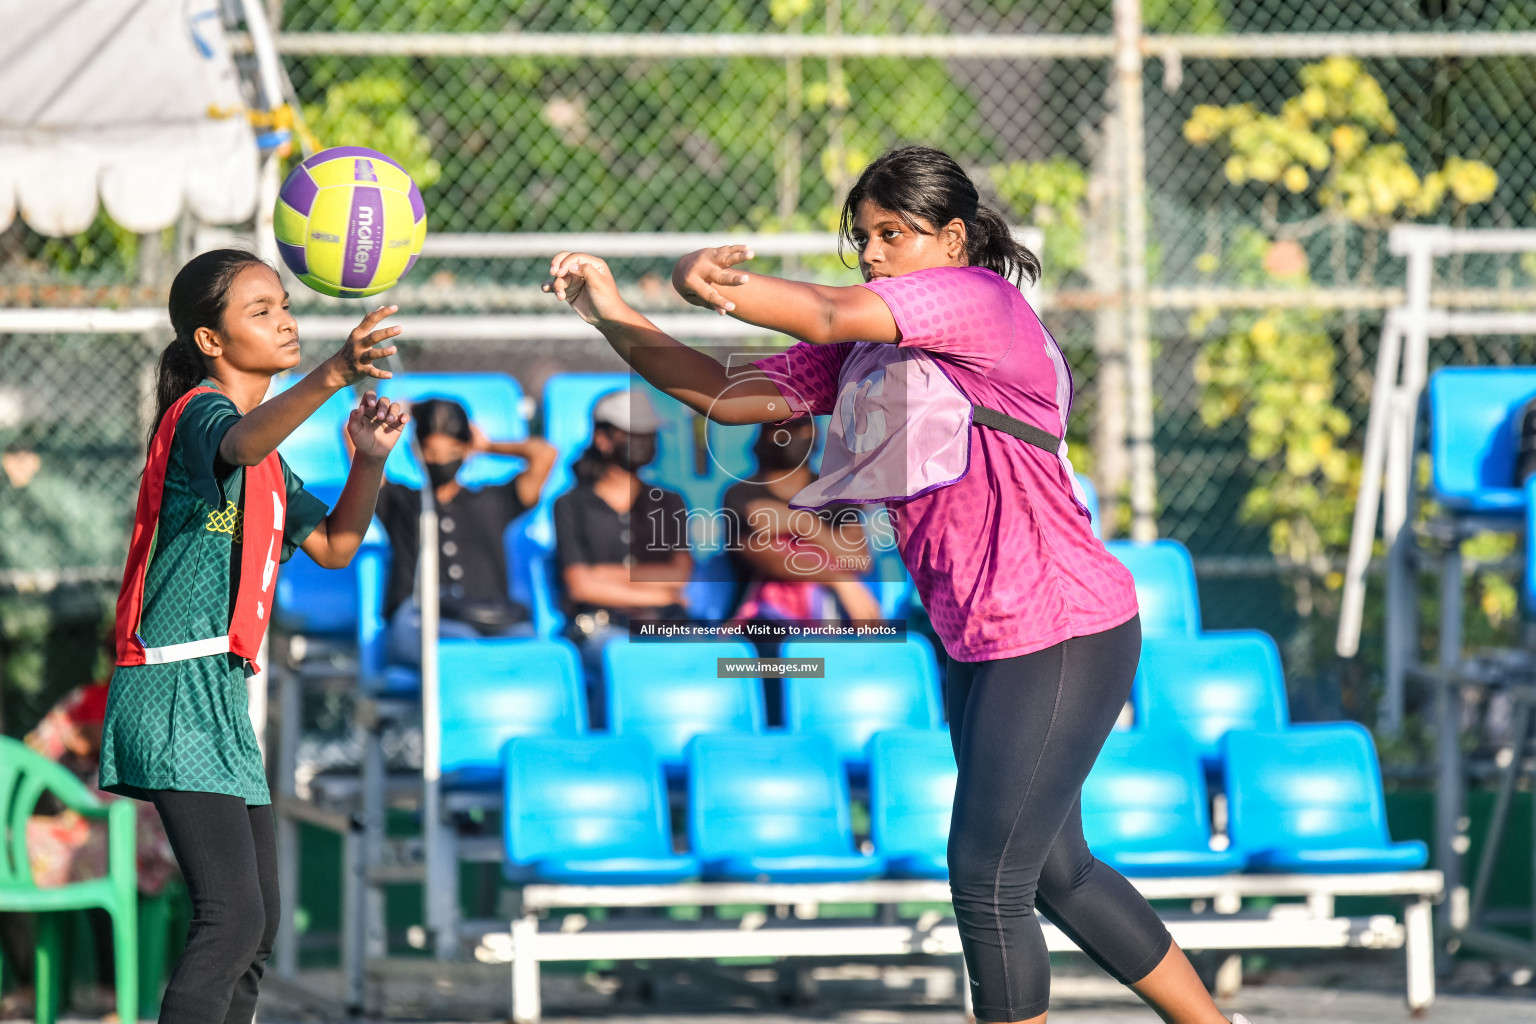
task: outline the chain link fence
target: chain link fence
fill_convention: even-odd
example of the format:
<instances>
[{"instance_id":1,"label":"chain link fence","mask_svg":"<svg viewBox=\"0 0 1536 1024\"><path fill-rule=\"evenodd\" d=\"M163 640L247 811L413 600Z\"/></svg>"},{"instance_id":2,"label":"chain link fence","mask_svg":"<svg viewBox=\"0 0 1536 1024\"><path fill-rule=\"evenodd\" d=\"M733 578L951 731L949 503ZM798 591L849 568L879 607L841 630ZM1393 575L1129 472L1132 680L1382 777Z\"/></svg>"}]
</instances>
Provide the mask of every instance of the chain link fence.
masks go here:
<instances>
[{"instance_id":1,"label":"chain link fence","mask_svg":"<svg viewBox=\"0 0 1536 1024\"><path fill-rule=\"evenodd\" d=\"M621 0L556 4L518 0L268 0L305 145L366 145L395 155L421 184L432 232L829 231L845 189L867 161L897 143L926 142L953 153L1012 221L1044 230L1042 314L1072 360L1079 388L1072 449L1105 498L1107 533L1126 533L1132 459L1124 260L1130 132L1117 88L1114 9L1109 0ZM1260 626L1282 638L1299 713L1370 715L1375 666L1330 657L1336 570L1347 536L1382 310L1400 300L1402 264L1386 252L1386 229L1408 220L1500 227L1536 226L1536 49L1529 5L1443 0L1143 0L1142 144L1158 530L1195 553L1209 627ZM141 462L148 370L164 339L151 335L14 335L0 335L0 568L14 608L17 585L116 585ZM82 237L48 240L17 223L0 237L0 306L162 307L169 276L188 253L228 235L188 222L159 236L131 236L103 218ZM391 298L410 314L561 314L539 290L544 260L435 257L430 250ZM410 340L400 359L407 370L484 369L515 373L531 395L559 369L617 369L602 340L531 342ZM1536 305L1536 258L1471 257L1442 267L1436 301L1461 306ZM667 283L670 259L616 259L621 284L642 309L684 312ZM1473 578L1471 640L1507 635L1517 614L1511 589ZM1528 362L1528 339L1450 339L1434 356L1442 362ZM848 284L857 276L829 255L761 260L763 270ZM295 290L300 316L353 307Z\"/></svg>"}]
</instances>

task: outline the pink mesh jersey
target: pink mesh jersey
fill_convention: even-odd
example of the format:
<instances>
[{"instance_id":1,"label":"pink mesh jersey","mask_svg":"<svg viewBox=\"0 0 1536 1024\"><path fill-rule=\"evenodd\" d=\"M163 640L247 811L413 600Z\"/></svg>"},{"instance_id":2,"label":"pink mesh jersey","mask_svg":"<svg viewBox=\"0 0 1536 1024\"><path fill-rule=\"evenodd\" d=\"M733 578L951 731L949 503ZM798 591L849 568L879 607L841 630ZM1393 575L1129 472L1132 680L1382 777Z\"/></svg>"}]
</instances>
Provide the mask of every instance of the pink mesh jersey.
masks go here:
<instances>
[{"instance_id":1,"label":"pink mesh jersey","mask_svg":"<svg viewBox=\"0 0 1536 1024\"><path fill-rule=\"evenodd\" d=\"M1072 379L1063 355L1018 289L989 269L967 267L931 269L867 284L890 308L901 335L900 348L920 349L932 359L899 360L891 348L870 343L800 344L755 364L777 383L795 414L841 414L851 449L898 445L902 451L887 452L886 466L905 465L906 480L894 487L889 470L876 478L858 472L877 460L852 457L840 489L845 497L873 499L883 487L901 553L940 639L957 661L983 661L1019 656L1119 625L1137 613L1132 576L1093 535L1063 451L1058 456L995 429L949 422L955 415L939 394L945 386L958 389L966 401L997 410L1059 436L1064 434L1072 397ZM877 420L904 414L903 428ZM961 445L955 428L968 432L968 445Z\"/></svg>"}]
</instances>

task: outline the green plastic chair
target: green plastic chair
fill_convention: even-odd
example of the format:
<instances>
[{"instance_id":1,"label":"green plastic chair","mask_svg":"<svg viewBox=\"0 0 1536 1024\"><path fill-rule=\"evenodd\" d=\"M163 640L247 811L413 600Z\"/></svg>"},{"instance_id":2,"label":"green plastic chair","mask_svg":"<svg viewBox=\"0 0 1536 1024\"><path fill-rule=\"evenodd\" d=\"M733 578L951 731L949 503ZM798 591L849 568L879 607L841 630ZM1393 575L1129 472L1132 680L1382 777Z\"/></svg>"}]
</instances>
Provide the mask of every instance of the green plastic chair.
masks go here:
<instances>
[{"instance_id":1,"label":"green plastic chair","mask_svg":"<svg viewBox=\"0 0 1536 1024\"><path fill-rule=\"evenodd\" d=\"M125 1023L138 1020L137 889L135 811L126 800L103 805L75 775L14 739L0 736L0 820L6 829L0 849L0 911L33 912L37 922L36 975L36 1021L40 1024L54 1024L58 1015L64 947L63 912L100 907L109 914L113 925L118 1018ZM52 791L65 806L89 818L104 819L108 822L108 874L103 878L46 889L37 887L32 877L26 842L26 826L43 791Z\"/></svg>"}]
</instances>

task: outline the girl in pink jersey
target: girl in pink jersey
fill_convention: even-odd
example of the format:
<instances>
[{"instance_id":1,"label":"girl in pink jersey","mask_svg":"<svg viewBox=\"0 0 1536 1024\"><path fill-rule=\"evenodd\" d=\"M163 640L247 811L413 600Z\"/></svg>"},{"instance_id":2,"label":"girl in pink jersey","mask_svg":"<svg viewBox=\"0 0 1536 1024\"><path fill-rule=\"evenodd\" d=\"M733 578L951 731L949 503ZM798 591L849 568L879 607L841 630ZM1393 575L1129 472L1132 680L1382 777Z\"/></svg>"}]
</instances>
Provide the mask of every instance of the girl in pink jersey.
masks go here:
<instances>
[{"instance_id":1,"label":"girl in pink jersey","mask_svg":"<svg viewBox=\"0 0 1536 1024\"><path fill-rule=\"evenodd\" d=\"M1226 1024L1204 986L1151 907L1123 877L1091 855L1082 833L1079 791L1131 690L1141 646L1133 579L1092 534L1061 443L1073 391L1063 355L1012 281L1040 268L952 158L934 149L911 147L889 152L867 167L845 201L841 232L857 251L865 285L831 288L736 270L752 253L741 245L702 250L678 261L673 284L689 302L798 338L800 343L742 373L669 337L621 300L605 262L590 254L563 252L553 259L548 290L572 305L649 382L718 422L739 425L830 413L833 425L820 481L790 502L806 508L837 500L886 503L901 553L949 656L946 702L959 774L949 846L951 887L978 1020L1044 1022L1049 996L1049 962L1036 904L1097 962L1174 1024Z\"/></svg>"}]
</instances>

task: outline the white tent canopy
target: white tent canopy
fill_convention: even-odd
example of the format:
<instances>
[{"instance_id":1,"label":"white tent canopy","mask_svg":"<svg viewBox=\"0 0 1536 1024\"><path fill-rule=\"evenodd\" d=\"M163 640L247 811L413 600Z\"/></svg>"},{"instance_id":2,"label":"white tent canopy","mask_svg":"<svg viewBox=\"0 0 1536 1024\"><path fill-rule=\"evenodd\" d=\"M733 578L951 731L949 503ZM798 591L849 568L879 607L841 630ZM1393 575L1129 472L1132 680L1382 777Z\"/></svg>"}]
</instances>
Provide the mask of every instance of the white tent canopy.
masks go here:
<instances>
[{"instance_id":1,"label":"white tent canopy","mask_svg":"<svg viewBox=\"0 0 1536 1024\"><path fill-rule=\"evenodd\" d=\"M203 222L223 224L249 220L257 204L259 154L216 0L0 0L0 231L11 224L18 210L26 223L41 234L65 237L88 229L101 202L115 222L139 234L171 226L187 207Z\"/></svg>"}]
</instances>

